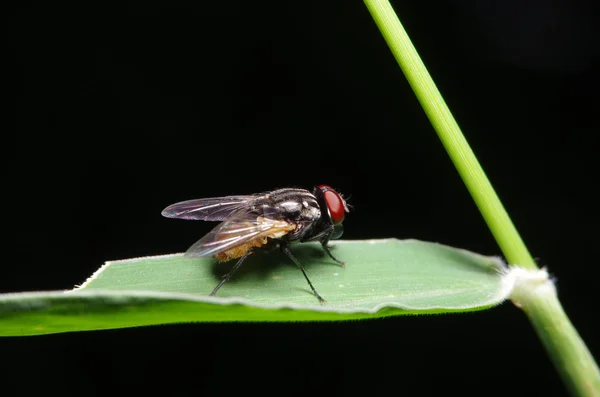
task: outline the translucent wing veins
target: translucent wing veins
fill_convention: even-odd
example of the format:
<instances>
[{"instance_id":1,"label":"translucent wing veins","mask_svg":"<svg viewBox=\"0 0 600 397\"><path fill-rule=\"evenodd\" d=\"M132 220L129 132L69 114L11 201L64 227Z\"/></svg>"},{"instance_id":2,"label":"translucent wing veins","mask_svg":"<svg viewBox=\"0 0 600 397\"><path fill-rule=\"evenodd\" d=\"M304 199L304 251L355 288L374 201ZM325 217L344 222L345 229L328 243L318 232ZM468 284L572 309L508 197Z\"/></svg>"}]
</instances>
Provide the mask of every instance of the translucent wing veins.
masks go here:
<instances>
[{"instance_id":1,"label":"translucent wing veins","mask_svg":"<svg viewBox=\"0 0 600 397\"><path fill-rule=\"evenodd\" d=\"M297 225L281 220L271 219L249 212L243 210L234 214L229 218L217 226L188 249L185 255L189 257L207 257L216 255L248 243L254 242L259 239L263 239L265 241L255 244L257 247L266 243L266 238L280 238L290 231L295 229Z\"/></svg>"},{"instance_id":2,"label":"translucent wing veins","mask_svg":"<svg viewBox=\"0 0 600 397\"><path fill-rule=\"evenodd\" d=\"M232 196L212 198L197 199L180 202L169 206L162 211L162 215L169 218L173 218L193 220L218 221L224 221L233 213L251 205L251 203L259 196L246 195L248 196Z\"/></svg>"}]
</instances>

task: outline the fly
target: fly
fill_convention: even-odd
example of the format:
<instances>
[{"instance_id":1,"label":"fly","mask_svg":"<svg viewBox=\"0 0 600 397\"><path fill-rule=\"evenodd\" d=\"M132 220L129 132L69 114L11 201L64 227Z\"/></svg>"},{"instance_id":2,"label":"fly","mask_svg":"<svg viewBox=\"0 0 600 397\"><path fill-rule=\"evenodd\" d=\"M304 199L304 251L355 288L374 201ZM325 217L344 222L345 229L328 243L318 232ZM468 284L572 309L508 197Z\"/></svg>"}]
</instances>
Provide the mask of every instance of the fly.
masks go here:
<instances>
[{"instance_id":1,"label":"fly","mask_svg":"<svg viewBox=\"0 0 600 397\"><path fill-rule=\"evenodd\" d=\"M184 255L188 257L213 257L222 262L238 259L235 265L209 295L212 296L228 281L248 256L260 249L280 248L302 272L313 292L322 304L326 302L315 289L302 265L292 254L289 248L292 244L313 241L319 241L326 253L337 263L344 267L344 263L333 256L328 246L329 241L339 238L343 233L342 223L348 210L348 206L342 196L326 184L314 188L312 192L304 189L286 188L260 194L198 199L180 202L169 206L162 211L162 215L169 218L212 221L222 221L215 228L190 247Z\"/></svg>"}]
</instances>

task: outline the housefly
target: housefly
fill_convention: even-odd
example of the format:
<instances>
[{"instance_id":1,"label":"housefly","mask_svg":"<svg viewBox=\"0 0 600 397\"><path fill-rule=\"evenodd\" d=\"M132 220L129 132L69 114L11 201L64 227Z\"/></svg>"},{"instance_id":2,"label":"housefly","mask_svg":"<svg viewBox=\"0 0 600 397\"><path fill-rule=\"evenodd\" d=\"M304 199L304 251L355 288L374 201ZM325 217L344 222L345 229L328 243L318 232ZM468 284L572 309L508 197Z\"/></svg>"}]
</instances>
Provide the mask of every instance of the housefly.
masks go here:
<instances>
[{"instance_id":1,"label":"housefly","mask_svg":"<svg viewBox=\"0 0 600 397\"><path fill-rule=\"evenodd\" d=\"M287 188L259 194L198 199L180 202L169 206L162 211L164 217L193 220L222 221L215 228L190 247L184 255L188 257L213 257L222 262L238 259L235 265L209 295L214 296L219 288L228 281L248 256L260 249L264 250L278 248L287 255L302 272L315 295L322 304L324 300L318 293L312 284L303 266L292 254L289 248L291 244L312 241L320 242L324 250L334 261L343 266L344 263L333 256L328 246L329 241L341 237L343 230L342 223L348 207L343 197L330 186L320 184L311 192L303 189Z\"/></svg>"}]
</instances>

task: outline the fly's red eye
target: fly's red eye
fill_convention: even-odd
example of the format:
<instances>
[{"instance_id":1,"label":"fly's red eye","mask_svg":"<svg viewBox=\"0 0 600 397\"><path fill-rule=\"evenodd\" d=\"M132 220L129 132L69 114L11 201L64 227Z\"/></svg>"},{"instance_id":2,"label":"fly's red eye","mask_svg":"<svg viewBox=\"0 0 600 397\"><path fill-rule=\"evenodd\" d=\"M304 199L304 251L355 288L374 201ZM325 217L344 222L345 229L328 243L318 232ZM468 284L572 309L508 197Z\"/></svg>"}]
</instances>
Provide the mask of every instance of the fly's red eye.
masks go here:
<instances>
[{"instance_id":1,"label":"fly's red eye","mask_svg":"<svg viewBox=\"0 0 600 397\"><path fill-rule=\"evenodd\" d=\"M345 213L345 208L343 200L339 194L334 190L330 187L326 185L321 185L318 187L322 190L325 201L328 208L331 219L334 225L338 225L342 223L344 219Z\"/></svg>"}]
</instances>

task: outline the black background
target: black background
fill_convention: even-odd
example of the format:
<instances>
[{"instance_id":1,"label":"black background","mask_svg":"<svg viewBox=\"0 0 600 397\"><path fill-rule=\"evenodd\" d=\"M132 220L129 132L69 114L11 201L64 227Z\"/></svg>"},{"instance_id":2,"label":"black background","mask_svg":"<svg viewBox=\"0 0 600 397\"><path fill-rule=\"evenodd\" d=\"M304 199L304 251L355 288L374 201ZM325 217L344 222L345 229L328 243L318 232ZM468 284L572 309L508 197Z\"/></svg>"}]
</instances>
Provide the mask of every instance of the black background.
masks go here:
<instances>
[{"instance_id":1,"label":"black background","mask_svg":"<svg viewBox=\"0 0 600 397\"><path fill-rule=\"evenodd\" d=\"M6 80L13 91L14 116L5 118L7 155L3 169L3 195L9 256L0 273L0 292L68 289L82 281L106 260L183 251L214 224L163 219L159 212L168 204L190 198L258 192L288 186L332 185L349 197L354 209L345 222L345 239L396 237L436 241L486 254L501 253L362 2L190 2L126 1L77 3L29 2L7 14ZM362 322L311 324L190 324L0 340L5 387L18 384L20 395L48 392L118 395L139 391L187 392L202 395L228 393L362 393L562 395L565 391L526 317L509 302L490 311L460 315L408 317ZM597 206L598 61L600 20L593 2L472 2L455 0L447 2L393 2L397 12L533 255L557 277L561 301L590 349L598 356L596 232Z\"/></svg>"}]
</instances>

